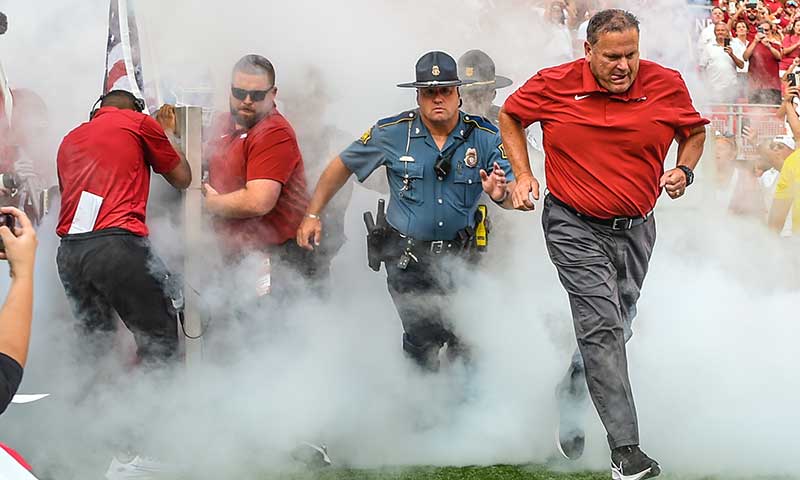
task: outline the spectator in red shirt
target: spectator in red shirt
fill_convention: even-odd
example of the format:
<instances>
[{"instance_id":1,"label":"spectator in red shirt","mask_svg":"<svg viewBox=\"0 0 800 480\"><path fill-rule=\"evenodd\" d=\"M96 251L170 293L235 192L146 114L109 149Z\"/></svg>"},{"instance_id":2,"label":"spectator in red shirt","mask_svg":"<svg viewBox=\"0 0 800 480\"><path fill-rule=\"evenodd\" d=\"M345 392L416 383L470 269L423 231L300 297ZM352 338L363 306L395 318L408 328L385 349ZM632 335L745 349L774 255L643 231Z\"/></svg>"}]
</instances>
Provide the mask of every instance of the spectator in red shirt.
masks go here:
<instances>
[{"instance_id":1,"label":"spectator in red shirt","mask_svg":"<svg viewBox=\"0 0 800 480\"><path fill-rule=\"evenodd\" d=\"M782 13L784 6L782 0L763 0L764 7L768 9L771 14L777 14Z\"/></svg>"},{"instance_id":2,"label":"spectator in red shirt","mask_svg":"<svg viewBox=\"0 0 800 480\"><path fill-rule=\"evenodd\" d=\"M763 19L762 13L757 6L751 8L749 3L740 3L740 4L735 14L729 18L728 25L732 32L735 32L734 27L738 21L744 21L748 29L747 40L752 42L757 33L757 26Z\"/></svg>"},{"instance_id":3,"label":"spectator in red shirt","mask_svg":"<svg viewBox=\"0 0 800 480\"><path fill-rule=\"evenodd\" d=\"M779 68L779 75L782 77L785 72L790 68L794 59L800 57L800 21L796 20L791 23L791 28L787 35L783 38L782 47L782 57Z\"/></svg>"},{"instance_id":4,"label":"spectator in red shirt","mask_svg":"<svg viewBox=\"0 0 800 480\"><path fill-rule=\"evenodd\" d=\"M139 359L147 366L163 366L175 357L178 345L176 315L167 308L164 280L169 275L163 263L154 253L149 242L145 216L149 192L151 167L177 189L186 189L191 181L191 173L187 162L173 147L165 132L174 133L176 115L171 105L159 109L156 120L142 113L143 103L129 92L116 90L106 94L90 120L73 130L63 139L57 155L57 169L61 195L61 206L57 234L62 238L57 257L59 276L87 344L87 353L97 358L105 356L112 346L116 329L114 311L134 335Z\"/></svg>"},{"instance_id":5,"label":"spectator in red shirt","mask_svg":"<svg viewBox=\"0 0 800 480\"><path fill-rule=\"evenodd\" d=\"M270 61L260 55L247 55L239 60L233 68L230 98L230 113L220 117L212 128L213 135L208 147L209 182L204 185L206 208L215 218L215 226L225 255L236 262L249 255L258 254L264 272L254 276L254 297L266 295L272 290L272 277L283 277L279 282L283 293L289 294L287 281L292 272L283 269L296 270L310 280L316 273L310 254L296 245L294 238L308 203L304 165L294 131L289 123L276 108L275 99L277 92L275 70Z\"/></svg>"},{"instance_id":6,"label":"spectator in red shirt","mask_svg":"<svg viewBox=\"0 0 800 480\"><path fill-rule=\"evenodd\" d=\"M695 109L679 72L639 59L639 22L631 13L615 9L598 12L588 25L584 59L542 70L506 100L500 114L500 129L517 183L511 198L516 209L532 210L541 190L529 164L524 128L537 121L542 124L548 194L544 202L542 219L548 252L569 295L579 350L558 390L562 416L559 423L559 449L571 459L583 453L584 430L576 415L588 389L608 434L612 463L612 478L648 478L660 474L659 464L639 449L638 423L628 373L625 343L631 334L630 328L656 236L653 208L663 189L673 199L681 197L692 182L694 169L703 151L706 121ZM674 138L678 141L677 167L664 172L664 160Z\"/></svg>"},{"instance_id":7,"label":"spectator in red shirt","mask_svg":"<svg viewBox=\"0 0 800 480\"><path fill-rule=\"evenodd\" d=\"M770 22L762 22L758 27L758 31L754 39L748 46L744 54L744 60L749 62L749 99L750 103L777 105L781 103L781 86L779 72L779 65L782 58L782 47L780 43L769 37L773 27Z\"/></svg>"},{"instance_id":8,"label":"spectator in red shirt","mask_svg":"<svg viewBox=\"0 0 800 480\"><path fill-rule=\"evenodd\" d=\"M782 13L779 17L780 22L779 25L786 33L791 33L791 25L797 18L797 2L794 0L790 0L786 2L786 3Z\"/></svg>"}]
</instances>

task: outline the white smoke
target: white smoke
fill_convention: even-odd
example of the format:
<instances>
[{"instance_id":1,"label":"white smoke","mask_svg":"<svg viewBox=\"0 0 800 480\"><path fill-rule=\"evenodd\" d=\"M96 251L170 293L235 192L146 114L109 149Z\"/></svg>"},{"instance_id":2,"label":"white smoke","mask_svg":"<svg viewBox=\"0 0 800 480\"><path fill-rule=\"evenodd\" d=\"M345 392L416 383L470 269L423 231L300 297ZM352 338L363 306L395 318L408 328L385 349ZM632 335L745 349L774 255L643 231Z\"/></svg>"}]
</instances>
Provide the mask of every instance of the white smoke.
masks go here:
<instances>
[{"instance_id":1,"label":"white smoke","mask_svg":"<svg viewBox=\"0 0 800 480\"><path fill-rule=\"evenodd\" d=\"M132 422L143 436L149 453L192 466L197 478L231 477L287 467L287 452L301 440L325 441L338 464L372 467L386 465L452 465L547 462L556 454L553 439L558 415L553 391L575 347L567 299L548 260L537 213L504 212L499 225L512 230L496 233L485 271L464 276L463 292L451 300L459 331L475 348L476 368L465 395L460 390L466 374L455 365L449 376L421 377L402 356L401 327L380 274L366 268L361 212L375 207L376 194L357 187L346 218L347 242L334 262L332 299L322 304L309 300L289 317L263 311L231 315L246 302L245 288L229 288L247 275L220 264L212 247L202 259L210 274L204 282L191 281L210 313L206 363L172 380L144 379L105 365L75 366L70 316L54 266L56 242L52 217L40 228L34 338L23 390L53 392L52 399L10 409L2 418L3 441L19 448L39 470L61 478L97 478ZM800 466L796 458L800 385L792 372L797 326L797 265L786 246L754 224L732 219L709 200L701 180L682 201L660 200L658 216L660 234L629 347L630 370L640 418L643 448L672 472L691 474L790 474ZM410 1L283 2L187 0L141 0L136 4L161 74L184 87L210 83L216 93L215 105L225 110L230 67L243 53L264 53L277 67L278 98L287 105L287 116L298 128L324 107L323 121L340 132L323 144L303 149L336 152L377 120L414 106L413 93L393 86L413 78L415 61L424 52L440 48L454 55L479 47L494 57L499 73L513 78L517 87L551 59L538 47L548 32L526 1ZM0 41L2 60L14 83L38 91L50 106L52 127L59 137L84 119L101 89L108 4L103 0L0 2L9 19L9 31ZM687 16L677 0L630 6L642 17L645 55L680 69L691 87L699 85L686 56L685 32L676 31ZM591 411L586 456L575 465L553 467L607 469L608 451L602 426ZM152 218L153 242L172 266L178 265L182 249L175 225L162 218ZM102 366L115 381L75 407L70 399L85 386L77 380ZM302 113L298 106L309 95L309 67L324 80L311 90L329 101Z\"/></svg>"}]
</instances>

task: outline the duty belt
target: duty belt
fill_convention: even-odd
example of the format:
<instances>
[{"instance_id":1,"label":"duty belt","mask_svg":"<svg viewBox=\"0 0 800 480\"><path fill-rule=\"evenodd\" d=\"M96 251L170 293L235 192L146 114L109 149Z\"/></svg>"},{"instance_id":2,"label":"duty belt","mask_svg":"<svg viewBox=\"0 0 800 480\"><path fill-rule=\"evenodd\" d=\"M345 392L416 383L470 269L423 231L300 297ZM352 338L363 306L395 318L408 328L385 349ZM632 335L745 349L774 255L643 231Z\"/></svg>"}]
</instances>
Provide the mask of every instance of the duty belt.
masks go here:
<instances>
[{"instance_id":1,"label":"duty belt","mask_svg":"<svg viewBox=\"0 0 800 480\"><path fill-rule=\"evenodd\" d=\"M564 208L585 221L595 224L609 227L615 231L624 231L629 230L644 223L650 219L653 214L652 210L645 215L640 217L616 217L607 219L603 219L586 215L578 211L571 206L560 200L551 193L548 193L548 197L556 204Z\"/></svg>"},{"instance_id":2,"label":"duty belt","mask_svg":"<svg viewBox=\"0 0 800 480\"><path fill-rule=\"evenodd\" d=\"M414 239L402 234L397 230L393 230L394 236L400 248L407 249L416 254L421 254L438 255L448 253L457 253L462 252L466 243L470 241L472 237L468 237L463 240L459 238L452 240L423 241Z\"/></svg>"}]
</instances>

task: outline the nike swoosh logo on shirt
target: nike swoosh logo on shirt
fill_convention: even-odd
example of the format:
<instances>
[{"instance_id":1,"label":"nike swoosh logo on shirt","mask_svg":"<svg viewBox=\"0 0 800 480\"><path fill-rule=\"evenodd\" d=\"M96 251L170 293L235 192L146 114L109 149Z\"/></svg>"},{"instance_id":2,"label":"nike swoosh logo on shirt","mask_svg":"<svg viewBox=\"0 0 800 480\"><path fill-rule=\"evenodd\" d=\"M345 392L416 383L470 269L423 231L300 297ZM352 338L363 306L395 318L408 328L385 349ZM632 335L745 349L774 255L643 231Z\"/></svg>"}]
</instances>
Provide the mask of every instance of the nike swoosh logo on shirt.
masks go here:
<instances>
[{"instance_id":1,"label":"nike swoosh logo on shirt","mask_svg":"<svg viewBox=\"0 0 800 480\"><path fill-rule=\"evenodd\" d=\"M582 100L590 96L591 95L575 95L575 100L578 101Z\"/></svg>"}]
</instances>

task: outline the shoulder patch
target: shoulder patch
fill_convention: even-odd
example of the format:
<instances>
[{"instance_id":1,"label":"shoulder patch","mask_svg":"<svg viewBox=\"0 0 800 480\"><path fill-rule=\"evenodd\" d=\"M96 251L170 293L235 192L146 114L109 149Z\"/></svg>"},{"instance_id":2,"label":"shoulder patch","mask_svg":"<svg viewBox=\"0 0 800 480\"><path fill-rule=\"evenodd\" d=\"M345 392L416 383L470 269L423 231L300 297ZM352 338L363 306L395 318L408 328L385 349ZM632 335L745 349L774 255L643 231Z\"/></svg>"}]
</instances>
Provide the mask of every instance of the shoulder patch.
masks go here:
<instances>
[{"instance_id":1,"label":"shoulder patch","mask_svg":"<svg viewBox=\"0 0 800 480\"><path fill-rule=\"evenodd\" d=\"M415 110L410 110L412 111L407 111L395 116L382 119L377 122L377 126L380 128L384 128L389 126L398 124L406 121L410 121L414 119L416 115Z\"/></svg>"},{"instance_id":2,"label":"shoulder patch","mask_svg":"<svg viewBox=\"0 0 800 480\"><path fill-rule=\"evenodd\" d=\"M363 144L366 145L371 137L372 135L372 131L373 127L371 127L360 137L359 141Z\"/></svg>"},{"instance_id":3,"label":"shoulder patch","mask_svg":"<svg viewBox=\"0 0 800 480\"><path fill-rule=\"evenodd\" d=\"M473 115L465 115L464 122L474 124L478 129L486 131L490 133L495 134L499 131L496 126L487 119L481 116Z\"/></svg>"}]
</instances>

